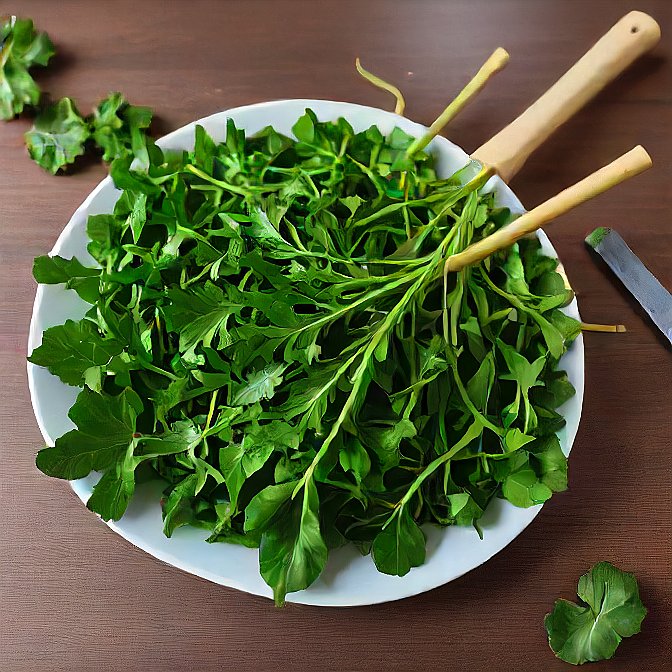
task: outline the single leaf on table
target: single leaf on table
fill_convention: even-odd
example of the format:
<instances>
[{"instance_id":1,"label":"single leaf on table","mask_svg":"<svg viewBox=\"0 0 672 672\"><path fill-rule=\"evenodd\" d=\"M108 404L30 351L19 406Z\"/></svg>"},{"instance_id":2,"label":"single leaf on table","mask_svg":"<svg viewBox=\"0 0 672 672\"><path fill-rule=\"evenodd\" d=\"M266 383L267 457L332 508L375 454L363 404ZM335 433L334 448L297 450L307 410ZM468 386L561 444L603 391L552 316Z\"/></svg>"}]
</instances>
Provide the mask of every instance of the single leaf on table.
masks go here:
<instances>
[{"instance_id":1,"label":"single leaf on table","mask_svg":"<svg viewBox=\"0 0 672 672\"><path fill-rule=\"evenodd\" d=\"M143 411L141 398L132 390L127 388L116 396L101 394L85 389L79 394L75 403L68 414L77 427L56 440L55 446L45 448L38 452L36 462L39 469L47 475L70 480L81 478L93 471L104 471L112 467L124 457L135 432L137 416Z\"/></svg>"},{"instance_id":2,"label":"single leaf on table","mask_svg":"<svg viewBox=\"0 0 672 672\"><path fill-rule=\"evenodd\" d=\"M612 658L623 637L629 637L639 632L647 611L640 599L637 582L633 574L622 571L608 562L599 562L580 578L577 593L582 603L578 604L562 599L557 600L552 611L546 615L544 623L548 634L549 645L558 658L575 665Z\"/></svg>"},{"instance_id":3,"label":"single leaf on table","mask_svg":"<svg viewBox=\"0 0 672 672\"><path fill-rule=\"evenodd\" d=\"M123 344L116 339L102 336L94 323L87 319L76 322L69 319L62 325L49 328L43 333L41 345L34 349L28 359L31 363L48 368L51 373L58 376L63 382L73 386L83 385L86 372L93 367L104 367L123 350Z\"/></svg>"},{"instance_id":4,"label":"single leaf on table","mask_svg":"<svg viewBox=\"0 0 672 672\"><path fill-rule=\"evenodd\" d=\"M76 158L84 153L85 149L84 145L90 134L88 126L71 99L66 97L42 111L35 119L33 128L24 135L29 154L33 160L45 170L53 174L65 166L74 162Z\"/></svg>"},{"instance_id":5,"label":"single leaf on table","mask_svg":"<svg viewBox=\"0 0 672 672\"><path fill-rule=\"evenodd\" d=\"M401 506L393 516L384 529L378 533L373 542L371 551L373 559L378 570L382 573L399 576L405 576L412 568L424 564L426 553L426 542L424 533L411 516L405 506Z\"/></svg>"},{"instance_id":6,"label":"single leaf on table","mask_svg":"<svg viewBox=\"0 0 672 672\"><path fill-rule=\"evenodd\" d=\"M57 256L44 255L35 258L33 265L33 275L36 281L41 284L65 284L67 289L73 289L83 299L89 303L95 303L100 295L99 287L100 269L85 267L75 258L67 259Z\"/></svg>"},{"instance_id":7,"label":"single leaf on table","mask_svg":"<svg viewBox=\"0 0 672 672\"><path fill-rule=\"evenodd\" d=\"M40 90L28 70L35 65L46 66L55 52L53 44L47 34L36 32L32 19L17 19L8 17L0 20L0 119L8 120L21 113L26 105L35 106L39 103Z\"/></svg>"},{"instance_id":8,"label":"single leaf on table","mask_svg":"<svg viewBox=\"0 0 672 672\"><path fill-rule=\"evenodd\" d=\"M319 509L319 500L316 487L312 479L308 479L301 491L292 502L286 515L276 520L262 534L259 554L260 572L266 582L273 590L276 605L283 606L287 593L304 589L311 585L321 573L326 563L328 551L320 530Z\"/></svg>"}]
</instances>

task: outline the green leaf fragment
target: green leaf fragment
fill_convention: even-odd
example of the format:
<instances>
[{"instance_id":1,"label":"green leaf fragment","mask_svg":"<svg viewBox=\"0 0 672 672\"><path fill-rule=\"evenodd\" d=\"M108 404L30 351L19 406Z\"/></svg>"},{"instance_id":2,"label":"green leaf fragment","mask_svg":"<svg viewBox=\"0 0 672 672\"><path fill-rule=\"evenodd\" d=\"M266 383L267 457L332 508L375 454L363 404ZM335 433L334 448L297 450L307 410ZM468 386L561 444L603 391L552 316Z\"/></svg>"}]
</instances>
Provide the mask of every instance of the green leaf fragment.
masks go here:
<instances>
[{"instance_id":1,"label":"green leaf fragment","mask_svg":"<svg viewBox=\"0 0 672 672\"><path fill-rule=\"evenodd\" d=\"M319 517L319 500L315 484L309 479L302 491L302 495L293 500L286 516L270 525L262 535L260 547L260 572L267 584L273 588L276 605L283 606L287 593L304 589L313 583L321 573L327 561L327 548L321 533Z\"/></svg>"},{"instance_id":2,"label":"green leaf fragment","mask_svg":"<svg viewBox=\"0 0 672 672\"><path fill-rule=\"evenodd\" d=\"M35 65L46 66L56 51L47 33L36 33L32 19L5 18L0 21L0 119L8 120L21 113L25 106L36 106L40 99L40 90L28 70Z\"/></svg>"},{"instance_id":3,"label":"green leaf fragment","mask_svg":"<svg viewBox=\"0 0 672 672\"><path fill-rule=\"evenodd\" d=\"M412 518L406 508L402 507L383 530L375 537L372 548L372 556L378 570L383 573L399 576L405 576L411 569L424 563L426 554L424 533Z\"/></svg>"},{"instance_id":4,"label":"green leaf fragment","mask_svg":"<svg viewBox=\"0 0 672 672\"><path fill-rule=\"evenodd\" d=\"M89 137L89 130L86 122L82 117L70 98L62 98L61 100L45 109L36 117L33 128L25 134L26 143L30 157L44 169L53 174L67 165L73 163L77 157L83 155L85 150L84 146Z\"/></svg>"},{"instance_id":5,"label":"green leaf fragment","mask_svg":"<svg viewBox=\"0 0 672 672\"><path fill-rule=\"evenodd\" d=\"M609 562L599 562L579 579L577 594L582 602L578 605L563 599L557 600L552 611L545 618L545 624L551 648L558 658L575 665L612 658L622 639L638 633L647 612L639 597L638 585L634 575L620 570Z\"/></svg>"}]
</instances>

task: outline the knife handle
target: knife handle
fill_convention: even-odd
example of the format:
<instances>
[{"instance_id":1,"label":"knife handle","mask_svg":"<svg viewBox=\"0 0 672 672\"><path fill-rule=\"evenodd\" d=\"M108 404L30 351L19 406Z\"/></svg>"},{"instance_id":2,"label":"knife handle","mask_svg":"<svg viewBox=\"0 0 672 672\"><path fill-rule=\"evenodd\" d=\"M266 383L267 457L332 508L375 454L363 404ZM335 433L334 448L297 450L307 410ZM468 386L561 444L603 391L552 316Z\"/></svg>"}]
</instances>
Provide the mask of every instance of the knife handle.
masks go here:
<instances>
[{"instance_id":1,"label":"knife handle","mask_svg":"<svg viewBox=\"0 0 672 672\"><path fill-rule=\"evenodd\" d=\"M518 172L532 152L540 146L553 132L570 118L639 57L654 47L660 39L660 27L652 17L642 12L632 11L620 20L568 71L534 103L516 119L473 153L471 157L495 168L506 183Z\"/></svg>"},{"instance_id":2,"label":"knife handle","mask_svg":"<svg viewBox=\"0 0 672 672\"><path fill-rule=\"evenodd\" d=\"M457 254L448 257L445 264L445 271L456 271L478 262L497 251L510 246L522 237L535 231L548 222L569 211L584 202L606 191L616 185L648 169L652 164L650 157L642 146L637 146L606 166L602 168L538 206L522 215L517 219Z\"/></svg>"}]
</instances>

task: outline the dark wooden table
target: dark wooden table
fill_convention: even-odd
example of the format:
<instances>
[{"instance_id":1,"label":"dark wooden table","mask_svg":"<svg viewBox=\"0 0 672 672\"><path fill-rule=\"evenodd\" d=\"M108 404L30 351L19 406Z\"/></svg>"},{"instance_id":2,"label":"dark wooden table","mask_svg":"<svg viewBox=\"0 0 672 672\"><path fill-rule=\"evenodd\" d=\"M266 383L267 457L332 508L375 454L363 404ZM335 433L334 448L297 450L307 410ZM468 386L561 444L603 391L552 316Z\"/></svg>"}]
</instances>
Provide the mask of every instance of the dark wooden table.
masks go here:
<instances>
[{"instance_id":1,"label":"dark wooden table","mask_svg":"<svg viewBox=\"0 0 672 672\"><path fill-rule=\"evenodd\" d=\"M0 668L1 672L149 670L364 670L537 671L569 669L548 648L542 620L558 595L573 599L578 576L603 558L637 574L649 613L641 634L623 643L614 660L593 666L592 670L670 670L672 605L672 360L669 344L654 330L634 301L585 249L582 237L597 225L615 225L663 283L672 288L672 2L641 0L638 8L653 14L662 25L664 38L654 54L641 60L535 154L512 185L528 208L641 142L651 151L655 168L558 221L548 230L566 265L586 321L627 324L625 335L586 335L586 393L582 423L571 457L570 490L551 501L527 531L491 561L448 585L412 599L369 608L323 609L290 605L279 611L269 601L220 587L168 567L128 544L88 513L65 484L39 475L33 461L41 440L30 406L24 363L27 333L35 287L30 275L32 257L48 251L73 211L105 173L94 160L65 177L48 176L27 158L21 137L30 124L25 118L0 126L0 422L3 432L0 486ZM58 56L38 80L55 97L71 95L85 112L111 90L122 90L132 102L156 109L159 134L221 109L264 100L291 97L331 98L389 107L391 100L359 79L352 66L355 57L405 90L409 117L428 124L498 44L511 51L511 65L448 130L451 138L471 151L521 111L633 4L631 0L451 0L391 2L171 1L88 2L23 0L0 8L33 17L57 44Z\"/></svg>"}]
</instances>

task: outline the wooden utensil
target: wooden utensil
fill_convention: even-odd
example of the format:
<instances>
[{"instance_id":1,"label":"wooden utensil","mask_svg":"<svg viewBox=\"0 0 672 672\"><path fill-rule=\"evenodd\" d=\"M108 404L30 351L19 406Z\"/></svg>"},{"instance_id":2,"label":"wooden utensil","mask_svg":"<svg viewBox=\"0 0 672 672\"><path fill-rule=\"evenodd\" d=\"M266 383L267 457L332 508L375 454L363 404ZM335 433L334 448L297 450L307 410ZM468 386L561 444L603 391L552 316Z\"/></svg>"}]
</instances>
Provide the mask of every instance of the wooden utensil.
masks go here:
<instances>
[{"instance_id":1,"label":"wooden utensil","mask_svg":"<svg viewBox=\"0 0 672 672\"><path fill-rule=\"evenodd\" d=\"M633 11L622 18L569 70L534 103L512 122L475 151L471 156L484 164L495 167L501 178L508 183L524 164L527 159L547 138L628 67L639 57L653 48L660 39L660 27L654 19L643 12Z\"/></svg>"},{"instance_id":2,"label":"wooden utensil","mask_svg":"<svg viewBox=\"0 0 672 672\"><path fill-rule=\"evenodd\" d=\"M507 182L517 173L532 152L538 147L559 127L638 58L656 45L660 38L660 28L654 19L645 13L633 10L619 21L563 76L521 115L473 153L472 158L493 169ZM611 163L526 213L512 223L446 260L445 271L455 271L484 259L497 250L512 244L522 236L532 233L546 223L625 180L642 172L652 165L651 158L642 146L637 146Z\"/></svg>"}]
</instances>

